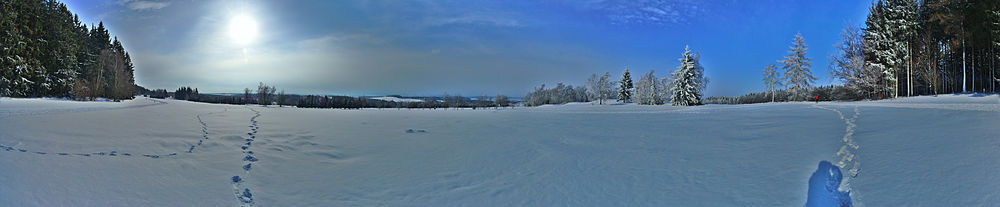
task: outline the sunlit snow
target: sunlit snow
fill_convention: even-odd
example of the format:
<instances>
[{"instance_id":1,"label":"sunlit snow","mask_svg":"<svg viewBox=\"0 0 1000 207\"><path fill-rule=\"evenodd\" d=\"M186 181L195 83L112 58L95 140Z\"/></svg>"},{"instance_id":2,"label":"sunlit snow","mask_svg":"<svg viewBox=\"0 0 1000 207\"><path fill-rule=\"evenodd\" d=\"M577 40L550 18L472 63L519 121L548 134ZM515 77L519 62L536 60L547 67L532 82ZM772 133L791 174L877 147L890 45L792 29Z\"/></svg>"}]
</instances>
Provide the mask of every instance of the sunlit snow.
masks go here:
<instances>
[{"instance_id":1,"label":"sunlit snow","mask_svg":"<svg viewBox=\"0 0 1000 207\"><path fill-rule=\"evenodd\" d=\"M882 101L773 103L746 105L709 105L692 107L572 104L524 108L438 110L376 109L348 110L222 105L142 98L118 103L36 99L0 99L0 206L237 206L248 200L259 206L804 206L812 194L811 177L824 174L843 177L843 182L824 182L834 188L815 195L844 195L856 206L979 206L1000 203L996 172L1000 167L1000 99L995 95L943 95Z\"/></svg>"}]
</instances>

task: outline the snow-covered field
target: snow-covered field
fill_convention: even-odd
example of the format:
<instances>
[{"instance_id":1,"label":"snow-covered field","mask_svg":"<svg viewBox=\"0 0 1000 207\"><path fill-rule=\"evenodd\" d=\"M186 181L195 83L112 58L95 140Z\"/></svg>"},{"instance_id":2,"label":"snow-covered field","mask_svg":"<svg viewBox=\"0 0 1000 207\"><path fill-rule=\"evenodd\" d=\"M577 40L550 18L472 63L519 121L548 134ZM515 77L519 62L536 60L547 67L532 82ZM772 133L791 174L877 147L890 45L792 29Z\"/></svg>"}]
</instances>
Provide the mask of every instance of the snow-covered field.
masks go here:
<instances>
[{"instance_id":1,"label":"snow-covered field","mask_svg":"<svg viewBox=\"0 0 1000 207\"><path fill-rule=\"evenodd\" d=\"M0 98L0 206L235 206L246 204L261 206L801 206L807 203L811 175L831 175L822 160L843 168L840 190L849 191L854 206L989 206L1000 202L1000 99L995 95L947 95L869 102L781 103L742 105L714 105L691 107L577 104L492 110L421 110L391 109L339 110L220 105L140 98L122 103Z\"/></svg>"}]
</instances>

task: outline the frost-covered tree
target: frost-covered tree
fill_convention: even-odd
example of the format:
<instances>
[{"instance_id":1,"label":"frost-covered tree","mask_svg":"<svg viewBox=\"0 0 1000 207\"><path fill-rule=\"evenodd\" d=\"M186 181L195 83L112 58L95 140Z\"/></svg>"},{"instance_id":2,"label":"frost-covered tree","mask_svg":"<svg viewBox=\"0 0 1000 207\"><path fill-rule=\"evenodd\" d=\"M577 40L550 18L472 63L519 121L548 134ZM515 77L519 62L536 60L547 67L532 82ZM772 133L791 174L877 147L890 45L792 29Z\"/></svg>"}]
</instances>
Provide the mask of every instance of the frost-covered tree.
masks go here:
<instances>
[{"instance_id":1,"label":"frost-covered tree","mask_svg":"<svg viewBox=\"0 0 1000 207\"><path fill-rule=\"evenodd\" d=\"M589 77L587 81L586 86L588 89L588 96L592 99L593 99L599 100L599 104L603 104L603 98L600 97L599 90L599 86L598 82L599 80L599 76L595 73Z\"/></svg>"},{"instance_id":2,"label":"frost-covered tree","mask_svg":"<svg viewBox=\"0 0 1000 207\"><path fill-rule=\"evenodd\" d=\"M775 88L781 83L779 75L776 70L777 68L773 63L766 66L762 73L763 77L762 80L765 86L768 90L768 92L771 96L771 102L775 102Z\"/></svg>"},{"instance_id":3,"label":"frost-covered tree","mask_svg":"<svg viewBox=\"0 0 1000 207\"><path fill-rule=\"evenodd\" d=\"M633 83L629 73L628 68L626 68L619 82L618 93L618 100L624 102L622 103L626 103L631 99L632 95Z\"/></svg>"},{"instance_id":4,"label":"frost-covered tree","mask_svg":"<svg viewBox=\"0 0 1000 207\"><path fill-rule=\"evenodd\" d=\"M570 85L566 85L559 82L555 88L546 89L544 84L540 87L525 95L523 103L526 106L537 106L547 104L562 104L572 102L584 102L589 101L585 87L574 87Z\"/></svg>"},{"instance_id":5,"label":"frost-covered tree","mask_svg":"<svg viewBox=\"0 0 1000 207\"><path fill-rule=\"evenodd\" d=\"M866 66L865 61L863 38L859 28L852 26L846 26L841 36L842 43L835 46L836 48L835 54L831 54L831 61L829 67L829 71L832 77L841 81L851 92L864 98L872 98L877 93L878 85L882 72L872 67Z\"/></svg>"},{"instance_id":6,"label":"frost-covered tree","mask_svg":"<svg viewBox=\"0 0 1000 207\"><path fill-rule=\"evenodd\" d=\"M699 57L691 51L689 47L686 47L682 56L679 60L681 63L671 75L673 79L670 89L671 93L671 105L684 106L701 105L701 91L707 84L707 79L703 76L704 69L699 62Z\"/></svg>"},{"instance_id":7,"label":"frost-covered tree","mask_svg":"<svg viewBox=\"0 0 1000 207\"><path fill-rule=\"evenodd\" d=\"M610 80L610 73L606 73L598 77L598 74L593 74L588 80L587 89L589 96L590 94L590 99L594 99L599 100L599 104L603 104L605 100L606 100L613 96L614 94L613 84Z\"/></svg>"},{"instance_id":8,"label":"frost-covered tree","mask_svg":"<svg viewBox=\"0 0 1000 207\"><path fill-rule=\"evenodd\" d=\"M670 100L672 93L670 90L672 82L672 79L670 78L670 74L667 74L668 77L660 78L656 80L657 88L659 89L658 94L658 95L663 103L665 103Z\"/></svg>"},{"instance_id":9,"label":"frost-covered tree","mask_svg":"<svg viewBox=\"0 0 1000 207\"><path fill-rule=\"evenodd\" d=\"M656 78L653 69L646 73L646 74L639 78L635 85L635 93L633 98L634 102L644 105L659 105L664 103L664 100L661 95L663 89L659 79Z\"/></svg>"},{"instance_id":10,"label":"frost-covered tree","mask_svg":"<svg viewBox=\"0 0 1000 207\"><path fill-rule=\"evenodd\" d=\"M782 68L785 71L784 76L785 83L790 93L789 100L807 100L808 91L811 87L812 82L816 80L816 79L811 73L809 68L811 65L809 58L805 57L807 50L804 39L800 33L796 35L793 45L790 48L789 55L785 57L785 60L779 61L784 64Z\"/></svg>"}]
</instances>

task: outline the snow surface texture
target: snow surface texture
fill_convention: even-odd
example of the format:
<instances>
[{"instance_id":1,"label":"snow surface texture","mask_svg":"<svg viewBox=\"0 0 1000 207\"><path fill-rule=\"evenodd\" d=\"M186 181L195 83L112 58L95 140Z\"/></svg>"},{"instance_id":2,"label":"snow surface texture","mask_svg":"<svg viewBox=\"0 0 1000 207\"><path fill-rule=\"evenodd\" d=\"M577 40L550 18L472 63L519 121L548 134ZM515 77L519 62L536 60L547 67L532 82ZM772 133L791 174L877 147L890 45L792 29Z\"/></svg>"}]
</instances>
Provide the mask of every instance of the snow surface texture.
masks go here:
<instances>
[{"instance_id":1,"label":"snow surface texture","mask_svg":"<svg viewBox=\"0 0 1000 207\"><path fill-rule=\"evenodd\" d=\"M120 103L0 98L0 206L485 206L803 206L810 200L811 180L819 171L827 194L818 198L834 199L848 197L854 206L986 206L1000 202L997 190L1000 149L1000 99L995 95L944 95L869 102L779 103L744 105L710 105L693 107L571 104L492 110L426 110L386 109L340 110L221 105L141 98ZM829 160L829 167L815 164Z\"/></svg>"}]
</instances>

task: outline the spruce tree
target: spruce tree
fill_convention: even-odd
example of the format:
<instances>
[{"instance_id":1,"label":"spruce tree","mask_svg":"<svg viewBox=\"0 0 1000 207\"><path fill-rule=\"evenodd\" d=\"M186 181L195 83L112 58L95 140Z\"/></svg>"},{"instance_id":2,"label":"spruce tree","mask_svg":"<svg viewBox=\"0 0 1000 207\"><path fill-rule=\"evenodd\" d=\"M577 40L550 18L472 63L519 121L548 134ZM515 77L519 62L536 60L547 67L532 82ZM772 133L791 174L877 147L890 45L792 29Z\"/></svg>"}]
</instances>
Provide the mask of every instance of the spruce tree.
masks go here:
<instances>
[{"instance_id":1,"label":"spruce tree","mask_svg":"<svg viewBox=\"0 0 1000 207\"><path fill-rule=\"evenodd\" d=\"M864 43L866 54L866 66L881 72L877 93L881 94L883 98L896 97L898 93L898 84L899 80L898 75L900 68L904 66L905 50L905 44L899 39L903 38L908 24L903 21L903 16L901 10L898 5L900 0L892 0L888 3L881 1L874 2L870 9L870 13L866 21L866 25L864 37Z\"/></svg>"},{"instance_id":2,"label":"spruce tree","mask_svg":"<svg viewBox=\"0 0 1000 207\"><path fill-rule=\"evenodd\" d=\"M34 67L29 60L27 39L24 35L20 24L22 16L27 15L20 12L14 2L4 1L0 3L0 36L0 67L0 96L25 97L29 95L32 87L31 79Z\"/></svg>"},{"instance_id":3,"label":"spruce tree","mask_svg":"<svg viewBox=\"0 0 1000 207\"><path fill-rule=\"evenodd\" d=\"M701 90L707 85L707 80L703 75L704 68L700 65L698 59L699 57L692 52L688 46L682 56L679 60L681 63L677 70L672 73L673 80L671 84L671 104L677 106L684 106L701 105Z\"/></svg>"},{"instance_id":4,"label":"spruce tree","mask_svg":"<svg viewBox=\"0 0 1000 207\"><path fill-rule=\"evenodd\" d=\"M789 100L805 100L809 89L811 88L811 83L817 79L811 74L809 67L811 66L810 59L805 57L807 50L806 45L800 32L796 36L792 47L790 48L789 55L785 57L785 60L779 61L784 64L782 68L785 70L784 77L787 88L788 87L790 94Z\"/></svg>"},{"instance_id":5,"label":"spruce tree","mask_svg":"<svg viewBox=\"0 0 1000 207\"><path fill-rule=\"evenodd\" d=\"M631 90L633 87L633 85L628 68L626 68L619 83L618 100L624 102L622 103L626 103L631 99L632 95Z\"/></svg>"}]
</instances>

